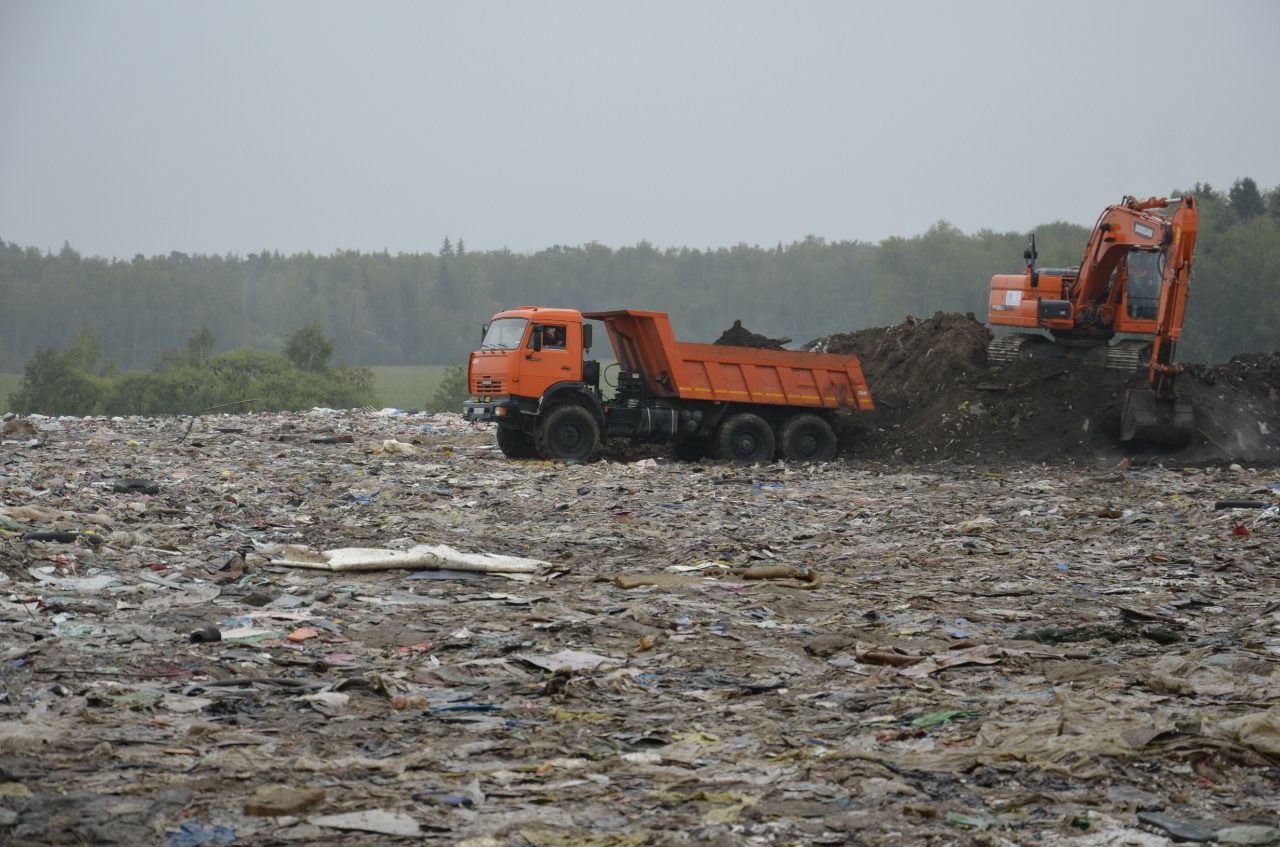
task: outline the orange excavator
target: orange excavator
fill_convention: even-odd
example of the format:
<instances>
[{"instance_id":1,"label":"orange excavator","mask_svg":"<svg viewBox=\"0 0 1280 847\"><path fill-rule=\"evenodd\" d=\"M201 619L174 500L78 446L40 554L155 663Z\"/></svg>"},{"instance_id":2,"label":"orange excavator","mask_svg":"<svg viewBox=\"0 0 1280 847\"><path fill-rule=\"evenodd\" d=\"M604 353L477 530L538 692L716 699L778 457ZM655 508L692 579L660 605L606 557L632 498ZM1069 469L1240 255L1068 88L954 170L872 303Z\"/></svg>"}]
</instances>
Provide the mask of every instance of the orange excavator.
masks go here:
<instances>
[{"instance_id":1,"label":"orange excavator","mask_svg":"<svg viewBox=\"0 0 1280 847\"><path fill-rule=\"evenodd\" d=\"M1121 414L1121 440L1176 446L1189 440L1194 431L1194 410L1174 393L1174 382L1183 369L1173 362L1174 349L1182 330L1197 229L1197 207L1194 197L1137 199L1127 195L1120 203L1105 208L1092 231L1079 267L1037 269L1034 233L1024 257L1027 263L1023 273L995 275L991 281L988 312L991 325L1046 330L1050 334L1017 332L995 339L988 350L989 363L996 365L1022 359L1069 357L1096 360L1115 370L1146 370L1147 386L1127 390ZM1116 334L1148 336L1110 343Z\"/></svg>"}]
</instances>

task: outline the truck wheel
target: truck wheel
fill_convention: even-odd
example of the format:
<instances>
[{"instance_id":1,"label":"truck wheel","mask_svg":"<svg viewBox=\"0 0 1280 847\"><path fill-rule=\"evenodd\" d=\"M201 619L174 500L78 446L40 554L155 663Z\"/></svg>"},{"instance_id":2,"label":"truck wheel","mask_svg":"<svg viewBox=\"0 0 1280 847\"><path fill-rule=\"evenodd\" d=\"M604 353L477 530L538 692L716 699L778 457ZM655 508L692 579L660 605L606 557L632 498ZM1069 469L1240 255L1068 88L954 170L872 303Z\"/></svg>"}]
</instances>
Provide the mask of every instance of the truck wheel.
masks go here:
<instances>
[{"instance_id":1,"label":"truck wheel","mask_svg":"<svg viewBox=\"0 0 1280 847\"><path fill-rule=\"evenodd\" d=\"M534 437L538 453L544 458L556 461L585 461L593 457L598 447L599 429L594 416L581 406L567 404L556 407L546 414Z\"/></svg>"},{"instance_id":2,"label":"truck wheel","mask_svg":"<svg viewBox=\"0 0 1280 847\"><path fill-rule=\"evenodd\" d=\"M716 436L716 447L720 458L743 463L752 463L771 460L774 452L775 442L773 433L766 421L759 416L751 413L738 413L731 416L721 424Z\"/></svg>"},{"instance_id":3,"label":"truck wheel","mask_svg":"<svg viewBox=\"0 0 1280 847\"><path fill-rule=\"evenodd\" d=\"M497 428L497 443L504 456L513 459L529 459L537 457L538 451L532 435L514 426L500 424Z\"/></svg>"},{"instance_id":4,"label":"truck wheel","mask_svg":"<svg viewBox=\"0 0 1280 847\"><path fill-rule=\"evenodd\" d=\"M811 414L798 414L787 420L783 425L779 434L781 458L788 461L801 462L825 462L834 458L837 448L837 437L828 422L819 416Z\"/></svg>"}]
</instances>

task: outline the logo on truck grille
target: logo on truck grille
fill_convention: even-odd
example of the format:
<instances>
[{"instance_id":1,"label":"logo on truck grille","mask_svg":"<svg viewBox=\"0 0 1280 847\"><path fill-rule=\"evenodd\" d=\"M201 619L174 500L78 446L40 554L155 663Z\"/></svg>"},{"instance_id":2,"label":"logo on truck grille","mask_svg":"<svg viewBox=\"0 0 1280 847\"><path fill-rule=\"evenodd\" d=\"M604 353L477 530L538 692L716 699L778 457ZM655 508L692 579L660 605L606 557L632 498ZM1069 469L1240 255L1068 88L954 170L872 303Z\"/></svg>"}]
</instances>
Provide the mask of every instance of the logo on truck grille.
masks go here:
<instances>
[{"instance_id":1,"label":"logo on truck grille","mask_svg":"<svg viewBox=\"0 0 1280 847\"><path fill-rule=\"evenodd\" d=\"M495 394L501 393L502 389L502 381L486 377L477 381L475 393L478 395Z\"/></svg>"}]
</instances>

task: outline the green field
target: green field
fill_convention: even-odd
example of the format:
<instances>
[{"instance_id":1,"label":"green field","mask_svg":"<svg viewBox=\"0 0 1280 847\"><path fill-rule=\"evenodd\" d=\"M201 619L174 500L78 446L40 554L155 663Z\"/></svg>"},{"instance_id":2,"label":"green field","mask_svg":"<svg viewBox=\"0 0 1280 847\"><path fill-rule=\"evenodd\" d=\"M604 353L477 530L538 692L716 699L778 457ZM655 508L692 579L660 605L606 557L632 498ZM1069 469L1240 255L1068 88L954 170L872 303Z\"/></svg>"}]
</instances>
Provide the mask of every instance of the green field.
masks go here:
<instances>
[{"instance_id":1,"label":"green field","mask_svg":"<svg viewBox=\"0 0 1280 847\"><path fill-rule=\"evenodd\" d=\"M0 414L6 413L10 410L9 401L9 395L13 392L19 389L22 378L22 374L0 373Z\"/></svg>"},{"instance_id":2,"label":"green field","mask_svg":"<svg viewBox=\"0 0 1280 847\"><path fill-rule=\"evenodd\" d=\"M434 366L375 366L371 368L376 376L375 390L379 406L406 409L423 409L426 405L443 378L446 366L436 365Z\"/></svg>"}]
</instances>

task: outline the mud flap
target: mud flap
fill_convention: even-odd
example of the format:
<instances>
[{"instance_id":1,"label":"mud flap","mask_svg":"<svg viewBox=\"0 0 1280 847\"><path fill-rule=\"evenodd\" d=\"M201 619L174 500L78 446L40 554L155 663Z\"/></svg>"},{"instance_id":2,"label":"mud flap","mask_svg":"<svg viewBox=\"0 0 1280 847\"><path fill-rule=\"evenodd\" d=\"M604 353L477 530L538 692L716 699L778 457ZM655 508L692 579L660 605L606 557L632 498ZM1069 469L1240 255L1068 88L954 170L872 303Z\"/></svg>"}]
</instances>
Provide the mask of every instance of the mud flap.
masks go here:
<instances>
[{"instance_id":1,"label":"mud flap","mask_svg":"<svg viewBox=\"0 0 1280 847\"><path fill-rule=\"evenodd\" d=\"M1125 442L1142 442L1160 446L1175 447L1184 445L1190 441L1195 431L1194 410L1190 403L1176 399L1159 399L1151 389L1127 389L1121 415L1120 441Z\"/></svg>"}]
</instances>

